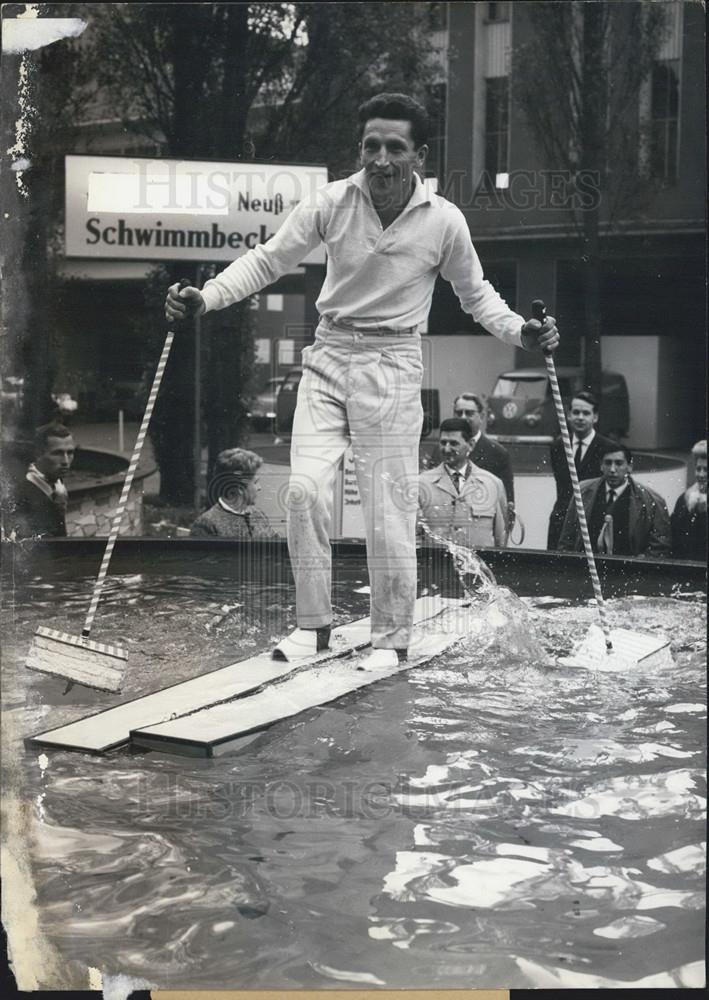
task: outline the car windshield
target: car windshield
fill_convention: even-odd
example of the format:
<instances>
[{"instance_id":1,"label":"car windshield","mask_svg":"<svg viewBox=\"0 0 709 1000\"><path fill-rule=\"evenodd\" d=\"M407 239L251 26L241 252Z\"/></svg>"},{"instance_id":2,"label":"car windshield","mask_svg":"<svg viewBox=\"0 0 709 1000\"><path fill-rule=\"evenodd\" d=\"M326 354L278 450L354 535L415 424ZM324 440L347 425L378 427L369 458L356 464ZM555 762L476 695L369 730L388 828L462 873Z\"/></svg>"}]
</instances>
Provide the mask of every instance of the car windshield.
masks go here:
<instances>
[{"instance_id":1,"label":"car windshield","mask_svg":"<svg viewBox=\"0 0 709 1000\"><path fill-rule=\"evenodd\" d=\"M545 394L547 379L543 376L533 376L529 377L499 377L493 391L493 397L514 397L520 399L542 399Z\"/></svg>"}]
</instances>

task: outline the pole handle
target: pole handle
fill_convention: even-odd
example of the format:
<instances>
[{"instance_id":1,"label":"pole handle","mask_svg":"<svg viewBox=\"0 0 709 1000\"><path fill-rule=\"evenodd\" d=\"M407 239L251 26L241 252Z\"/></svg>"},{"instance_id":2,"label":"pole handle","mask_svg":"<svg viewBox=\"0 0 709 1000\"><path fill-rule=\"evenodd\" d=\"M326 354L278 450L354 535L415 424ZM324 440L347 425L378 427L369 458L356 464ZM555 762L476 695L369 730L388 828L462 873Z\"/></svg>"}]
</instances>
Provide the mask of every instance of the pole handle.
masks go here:
<instances>
[{"instance_id":1,"label":"pole handle","mask_svg":"<svg viewBox=\"0 0 709 1000\"><path fill-rule=\"evenodd\" d=\"M545 352L545 361L560 430L573 490L574 501L590 576L608 651L612 651L612 643L610 635L610 627L606 618L606 611L592 546L577 472L561 394L558 382L553 354ZM546 308L542 299L535 299L532 303L532 317L542 323L546 318Z\"/></svg>"},{"instance_id":2,"label":"pole handle","mask_svg":"<svg viewBox=\"0 0 709 1000\"><path fill-rule=\"evenodd\" d=\"M117 507L114 513L106 546L84 625L81 634L82 639L88 640L107 574L110 561L124 515L136 469L138 465L147 431L174 337L174 331L168 331L157 367L142 420L133 450ZM180 289L187 287L191 284L188 279L181 279L179 283Z\"/></svg>"},{"instance_id":3,"label":"pole handle","mask_svg":"<svg viewBox=\"0 0 709 1000\"><path fill-rule=\"evenodd\" d=\"M532 301L532 318L543 324L546 322L547 314L545 303L540 299L536 299ZM546 349L544 352L545 357L550 357L553 353Z\"/></svg>"}]
</instances>

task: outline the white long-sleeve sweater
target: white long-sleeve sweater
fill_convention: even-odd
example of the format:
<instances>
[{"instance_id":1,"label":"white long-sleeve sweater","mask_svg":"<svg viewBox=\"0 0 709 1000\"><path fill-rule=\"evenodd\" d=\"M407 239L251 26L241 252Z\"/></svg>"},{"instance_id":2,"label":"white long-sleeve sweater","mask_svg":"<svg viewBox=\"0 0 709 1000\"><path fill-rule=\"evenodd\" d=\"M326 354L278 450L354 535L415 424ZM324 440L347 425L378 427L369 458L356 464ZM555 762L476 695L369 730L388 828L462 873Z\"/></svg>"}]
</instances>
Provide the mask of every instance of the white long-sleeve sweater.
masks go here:
<instances>
[{"instance_id":1,"label":"white long-sleeve sweater","mask_svg":"<svg viewBox=\"0 0 709 1000\"><path fill-rule=\"evenodd\" d=\"M366 329L381 327L399 329L420 325L427 319L437 273L450 281L463 309L492 334L507 343L520 347L524 318L511 310L485 277L462 211L442 197L429 194L417 175L414 190L403 212L384 230L370 197L364 169L348 178L328 184L298 204L271 240L250 250L204 286L203 295L207 310L223 308L264 288L293 269L322 241L327 249L327 274L316 304L319 314L335 322Z\"/></svg>"}]
</instances>

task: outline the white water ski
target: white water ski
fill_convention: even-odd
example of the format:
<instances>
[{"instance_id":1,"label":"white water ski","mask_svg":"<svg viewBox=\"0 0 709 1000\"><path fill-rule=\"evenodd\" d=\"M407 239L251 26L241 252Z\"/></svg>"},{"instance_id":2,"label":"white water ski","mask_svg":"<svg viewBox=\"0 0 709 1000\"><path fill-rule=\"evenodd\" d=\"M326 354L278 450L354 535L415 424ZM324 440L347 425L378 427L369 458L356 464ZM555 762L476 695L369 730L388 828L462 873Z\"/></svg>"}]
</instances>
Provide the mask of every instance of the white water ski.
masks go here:
<instances>
[{"instance_id":1,"label":"white water ski","mask_svg":"<svg viewBox=\"0 0 709 1000\"><path fill-rule=\"evenodd\" d=\"M594 624L589 629L585 637L575 648L570 656L557 659L560 666L604 672L626 673L634 669L659 669L671 667L673 663L670 640L664 635L636 632L621 628L610 630L612 651L607 650L605 636L601 628Z\"/></svg>"},{"instance_id":2,"label":"white water ski","mask_svg":"<svg viewBox=\"0 0 709 1000\"><path fill-rule=\"evenodd\" d=\"M26 741L27 746L81 751L101 754L128 744L131 731L154 724L163 723L222 702L245 696L266 684L303 667L328 661L366 647L370 640L370 618L366 617L333 629L330 641L330 649L296 664L270 659L270 650L152 693L85 717L75 722L29 737ZM440 613L448 603L439 597L429 596L416 600L414 621L420 622Z\"/></svg>"},{"instance_id":3,"label":"white water ski","mask_svg":"<svg viewBox=\"0 0 709 1000\"><path fill-rule=\"evenodd\" d=\"M408 659L394 667L378 670L361 670L359 666L367 654L361 653L318 665L308 666L246 698L214 706L169 722L143 727L131 732L131 747L192 756L217 756L244 746L244 737L308 709L322 705L381 680L425 663L442 653L468 633L469 610L459 601L451 600L440 614L415 626Z\"/></svg>"}]
</instances>

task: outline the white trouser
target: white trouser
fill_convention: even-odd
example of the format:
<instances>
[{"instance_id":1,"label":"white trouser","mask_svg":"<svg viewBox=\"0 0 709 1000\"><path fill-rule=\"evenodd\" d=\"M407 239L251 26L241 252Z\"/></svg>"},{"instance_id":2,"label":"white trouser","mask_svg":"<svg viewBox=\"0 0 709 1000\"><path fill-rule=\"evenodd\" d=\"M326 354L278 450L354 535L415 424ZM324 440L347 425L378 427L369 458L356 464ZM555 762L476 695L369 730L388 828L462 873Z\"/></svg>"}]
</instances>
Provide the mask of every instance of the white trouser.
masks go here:
<instances>
[{"instance_id":1,"label":"white trouser","mask_svg":"<svg viewBox=\"0 0 709 1000\"><path fill-rule=\"evenodd\" d=\"M411 635L417 582L415 532L418 491L418 451L423 415L420 392L423 372L420 335L415 331L377 334L331 326L325 321L317 327L315 343L302 351L303 372L294 417L291 448L291 472L288 501L288 544L296 587L296 613L298 626L312 628L331 623L331 552L329 540L335 472L347 446L351 443L364 516L371 595L371 622L372 646L382 648L407 648Z\"/></svg>"}]
</instances>

